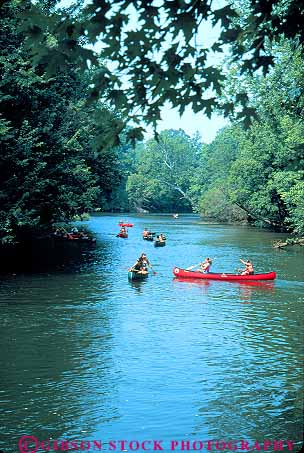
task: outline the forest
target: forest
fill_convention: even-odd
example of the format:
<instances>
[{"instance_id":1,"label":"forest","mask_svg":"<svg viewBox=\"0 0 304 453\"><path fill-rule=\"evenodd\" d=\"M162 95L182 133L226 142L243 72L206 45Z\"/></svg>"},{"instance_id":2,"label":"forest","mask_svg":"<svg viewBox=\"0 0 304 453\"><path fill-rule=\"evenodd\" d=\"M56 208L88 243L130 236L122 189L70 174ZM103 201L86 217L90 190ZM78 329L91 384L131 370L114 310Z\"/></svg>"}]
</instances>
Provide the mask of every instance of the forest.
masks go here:
<instances>
[{"instance_id":1,"label":"forest","mask_svg":"<svg viewBox=\"0 0 304 453\"><path fill-rule=\"evenodd\" d=\"M92 211L195 212L206 218L224 222L245 222L273 228L300 236L304 236L304 75L302 22L304 18L303 5L293 1L239 1L216 10L207 1L163 2L163 6L156 8L153 1L76 1L64 7L57 1L10 0L0 2L0 66L1 70L0 129L0 239L3 245L52 230L57 224L83 218ZM157 131L161 108L166 102L183 112L187 105L210 116L218 112L230 120L228 126L219 131L212 143L205 143L203 133L190 137L182 129ZM221 25L221 34L210 50L196 45L202 22L207 20ZM208 52L222 52L224 48L226 57L221 65L208 66ZM144 139L144 127L152 124L155 138ZM134 30L129 28L135 14L139 24ZM97 42L103 43L99 54L91 47Z\"/></svg>"}]
</instances>

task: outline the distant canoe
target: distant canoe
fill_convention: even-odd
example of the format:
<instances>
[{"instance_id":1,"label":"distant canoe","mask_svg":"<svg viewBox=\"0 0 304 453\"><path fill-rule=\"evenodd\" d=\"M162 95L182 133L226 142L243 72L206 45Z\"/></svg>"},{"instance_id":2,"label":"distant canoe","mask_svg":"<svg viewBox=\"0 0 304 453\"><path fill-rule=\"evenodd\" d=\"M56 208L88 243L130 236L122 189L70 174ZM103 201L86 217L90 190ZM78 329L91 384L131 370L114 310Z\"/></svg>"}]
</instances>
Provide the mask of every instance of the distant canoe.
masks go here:
<instances>
[{"instance_id":1,"label":"distant canoe","mask_svg":"<svg viewBox=\"0 0 304 453\"><path fill-rule=\"evenodd\" d=\"M118 232L117 237L124 238L128 238L128 233L119 233Z\"/></svg>"},{"instance_id":2,"label":"distant canoe","mask_svg":"<svg viewBox=\"0 0 304 453\"><path fill-rule=\"evenodd\" d=\"M129 281L142 280L148 277L148 272L146 273L142 273L133 271L129 271L128 273L128 277Z\"/></svg>"},{"instance_id":3,"label":"distant canoe","mask_svg":"<svg viewBox=\"0 0 304 453\"><path fill-rule=\"evenodd\" d=\"M52 237L58 241L64 241L71 242L95 244L96 242L96 238L91 237L84 235L86 234L78 233L74 233L58 234L54 233L53 232Z\"/></svg>"},{"instance_id":4,"label":"distant canoe","mask_svg":"<svg viewBox=\"0 0 304 453\"><path fill-rule=\"evenodd\" d=\"M166 244L166 242L164 241L155 241L154 244L155 247L164 247Z\"/></svg>"},{"instance_id":5,"label":"distant canoe","mask_svg":"<svg viewBox=\"0 0 304 453\"><path fill-rule=\"evenodd\" d=\"M211 280L232 281L246 281L269 280L273 280L277 277L275 272L271 272L260 274L253 274L245 275L225 273L206 273L182 269L174 266L173 273L177 278L194 279L207 279Z\"/></svg>"},{"instance_id":6,"label":"distant canoe","mask_svg":"<svg viewBox=\"0 0 304 453\"><path fill-rule=\"evenodd\" d=\"M121 222L117 224L121 227L132 227L135 225L131 223L125 223Z\"/></svg>"},{"instance_id":7,"label":"distant canoe","mask_svg":"<svg viewBox=\"0 0 304 453\"><path fill-rule=\"evenodd\" d=\"M143 236L143 240L152 241L154 240L153 235L154 234L151 234L147 236Z\"/></svg>"}]
</instances>

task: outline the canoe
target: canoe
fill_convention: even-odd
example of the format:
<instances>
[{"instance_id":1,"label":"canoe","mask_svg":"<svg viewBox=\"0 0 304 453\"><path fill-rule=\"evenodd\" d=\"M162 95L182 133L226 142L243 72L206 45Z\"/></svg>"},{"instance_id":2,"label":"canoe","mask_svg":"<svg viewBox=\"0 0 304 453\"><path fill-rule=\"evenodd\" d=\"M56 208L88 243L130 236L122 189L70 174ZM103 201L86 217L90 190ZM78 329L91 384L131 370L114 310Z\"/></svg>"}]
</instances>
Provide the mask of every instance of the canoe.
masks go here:
<instances>
[{"instance_id":1,"label":"canoe","mask_svg":"<svg viewBox=\"0 0 304 453\"><path fill-rule=\"evenodd\" d=\"M133 271L129 271L128 274L128 279L131 281L137 280L141 280L145 279L148 275L148 272L144 274Z\"/></svg>"},{"instance_id":2,"label":"canoe","mask_svg":"<svg viewBox=\"0 0 304 453\"><path fill-rule=\"evenodd\" d=\"M154 240L153 235L148 235L150 236L143 236L143 240L152 241Z\"/></svg>"},{"instance_id":3,"label":"canoe","mask_svg":"<svg viewBox=\"0 0 304 453\"><path fill-rule=\"evenodd\" d=\"M117 237L124 238L128 238L128 233L119 233L118 232Z\"/></svg>"},{"instance_id":4,"label":"canoe","mask_svg":"<svg viewBox=\"0 0 304 453\"><path fill-rule=\"evenodd\" d=\"M245 281L268 280L273 280L277 277L275 272L271 272L260 274L242 275L226 273L204 273L195 271L191 271L175 267L174 266L173 273L175 276L180 278L195 279L223 280L224 281Z\"/></svg>"},{"instance_id":5,"label":"canoe","mask_svg":"<svg viewBox=\"0 0 304 453\"><path fill-rule=\"evenodd\" d=\"M155 247L164 247L166 244L166 242L164 241L155 241L154 244Z\"/></svg>"},{"instance_id":6,"label":"canoe","mask_svg":"<svg viewBox=\"0 0 304 453\"><path fill-rule=\"evenodd\" d=\"M125 223L121 222L117 224L121 227L132 227L135 225L131 223Z\"/></svg>"},{"instance_id":7,"label":"canoe","mask_svg":"<svg viewBox=\"0 0 304 453\"><path fill-rule=\"evenodd\" d=\"M60 235L53 233L52 236L54 238L58 241L68 241L90 243L96 243L96 238L91 237L77 233L69 233L61 235Z\"/></svg>"}]
</instances>

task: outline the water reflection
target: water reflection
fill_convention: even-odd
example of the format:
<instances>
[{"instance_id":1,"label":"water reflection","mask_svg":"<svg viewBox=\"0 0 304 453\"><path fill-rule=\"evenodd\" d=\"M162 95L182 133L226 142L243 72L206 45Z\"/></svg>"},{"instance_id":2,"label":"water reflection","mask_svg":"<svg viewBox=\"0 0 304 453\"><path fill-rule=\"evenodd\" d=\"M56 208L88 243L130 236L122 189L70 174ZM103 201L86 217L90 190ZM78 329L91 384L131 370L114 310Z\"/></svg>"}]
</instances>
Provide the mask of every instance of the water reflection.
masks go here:
<instances>
[{"instance_id":1,"label":"water reflection","mask_svg":"<svg viewBox=\"0 0 304 453\"><path fill-rule=\"evenodd\" d=\"M253 282L254 281L250 282L240 282L239 285L239 290L240 288L239 294L240 300L244 303L251 303L253 299L255 299L257 290L258 291L268 291L272 293L276 292L275 291L275 284L272 280L271 282L263 281L257 282L259 281Z\"/></svg>"},{"instance_id":2,"label":"water reflection","mask_svg":"<svg viewBox=\"0 0 304 453\"><path fill-rule=\"evenodd\" d=\"M222 285L232 285L238 289L238 294L239 300L245 303L251 303L252 299L255 299L257 291L266 291L275 292L275 282L271 281L267 281L229 282L223 282L210 280L196 279L191 280L185 279L178 277L174 277L173 280L176 284L182 284L178 289L182 290L182 285L186 294L189 290L189 287L195 287L200 290L206 294L210 291L214 292L218 288L223 289ZM227 293L229 290L227 288Z\"/></svg>"},{"instance_id":3,"label":"water reflection","mask_svg":"<svg viewBox=\"0 0 304 453\"><path fill-rule=\"evenodd\" d=\"M25 276L17 276L0 289L0 293L8 308L2 315L1 344L4 352L0 361L2 392L1 399L8 402L1 412L1 425L6 427L5 436L1 445L6 452L8 445L16 444L18 434L29 433L39 433L40 439L57 438L66 435L79 435L79 427L82 426L86 433L91 432L96 423L106 423L118 417L119 413L115 400L116 388L119 377L119 365L112 359L113 338L111 320L116 309L107 304L109 293L106 273L101 284L97 274L92 273L74 274L69 267L68 273ZM13 291L7 292L4 287L13 283ZM82 263L83 267L88 271L88 263ZM85 413L85 425L82 424Z\"/></svg>"},{"instance_id":4,"label":"water reflection","mask_svg":"<svg viewBox=\"0 0 304 453\"><path fill-rule=\"evenodd\" d=\"M145 279L141 280L129 281L129 283L134 290L138 293L143 293L145 284L146 284L147 280Z\"/></svg>"},{"instance_id":5,"label":"water reflection","mask_svg":"<svg viewBox=\"0 0 304 453\"><path fill-rule=\"evenodd\" d=\"M94 216L88 224L98 239L95 250L81 250L81 256L66 262L62 268L40 269L39 274L24 273L0 280L2 353L0 358L1 398L5 405L0 417L7 434L0 448L9 453L17 451L14 442L23 433L33 434L40 438L61 437L92 439L147 438L163 439L165 443L173 438L180 439L195 436L202 439L225 438L261 439L265 437L299 439L302 431L302 371L301 367L303 314L300 308L303 300L303 255L287 252L283 261L270 244L275 234L243 227L200 224L197 218L191 216L174 220L169 216L128 216L135 225L129 232L129 239L122 241L115 237L119 216ZM259 271L276 270L279 278L274 282L237 282L172 280L172 266L198 262L205 256L217 257L214 262L215 272L227 269L241 257L251 257ZM158 272L144 281L128 282L127 269L143 251ZM168 240L165 249L157 249L141 240L141 232L145 226L167 233Z\"/></svg>"}]
</instances>

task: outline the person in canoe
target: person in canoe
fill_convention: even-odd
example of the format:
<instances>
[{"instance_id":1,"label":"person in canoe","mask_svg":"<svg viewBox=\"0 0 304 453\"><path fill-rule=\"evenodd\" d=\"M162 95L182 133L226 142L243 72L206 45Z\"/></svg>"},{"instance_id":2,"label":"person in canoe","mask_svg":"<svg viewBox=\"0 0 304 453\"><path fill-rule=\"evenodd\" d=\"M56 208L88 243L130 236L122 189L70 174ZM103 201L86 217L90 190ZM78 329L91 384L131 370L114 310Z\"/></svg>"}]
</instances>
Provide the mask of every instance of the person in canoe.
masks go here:
<instances>
[{"instance_id":1,"label":"person in canoe","mask_svg":"<svg viewBox=\"0 0 304 453\"><path fill-rule=\"evenodd\" d=\"M129 270L130 271L131 271L143 274L147 274L148 272L148 267L152 267L146 255L147 254L142 253L135 263Z\"/></svg>"},{"instance_id":2,"label":"person in canoe","mask_svg":"<svg viewBox=\"0 0 304 453\"><path fill-rule=\"evenodd\" d=\"M210 272L210 268L212 264L212 261L208 256L200 265L199 271L204 273L208 273Z\"/></svg>"},{"instance_id":3,"label":"person in canoe","mask_svg":"<svg viewBox=\"0 0 304 453\"><path fill-rule=\"evenodd\" d=\"M241 270L241 275L253 275L254 273L254 268L252 262L249 260L243 261L245 260L240 259L241 263L245 265L245 268L242 272Z\"/></svg>"},{"instance_id":4,"label":"person in canoe","mask_svg":"<svg viewBox=\"0 0 304 453\"><path fill-rule=\"evenodd\" d=\"M162 233L158 235L158 238L159 242L165 242L166 238Z\"/></svg>"},{"instance_id":5,"label":"person in canoe","mask_svg":"<svg viewBox=\"0 0 304 453\"><path fill-rule=\"evenodd\" d=\"M210 268L212 264L212 259L208 257L202 262L192 266L186 268L186 270L192 270L197 267L198 267L197 272L208 273L210 272Z\"/></svg>"},{"instance_id":6,"label":"person in canoe","mask_svg":"<svg viewBox=\"0 0 304 453\"><path fill-rule=\"evenodd\" d=\"M150 236L151 235L150 231L146 228L144 228L142 235L145 239L146 238Z\"/></svg>"},{"instance_id":7,"label":"person in canoe","mask_svg":"<svg viewBox=\"0 0 304 453\"><path fill-rule=\"evenodd\" d=\"M133 265L128 271L130 272L143 273L147 273L149 272L143 269L143 264L141 259L139 257L136 262Z\"/></svg>"},{"instance_id":8,"label":"person in canoe","mask_svg":"<svg viewBox=\"0 0 304 453\"><path fill-rule=\"evenodd\" d=\"M127 233L127 231L125 227L123 225L120 229L120 232L118 232L124 234Z\"/></svg>"},{"instance_id":9,"label":"person in canoe","mask_svg":"<svg viewBox=\"0 0 304 453\"><path fill-rule=\"evenodd\" d=\"M145 253L142 253L140 257L140 259L142 263L142 268L148 272L148 268L151 268L152 270L152 266Z\"/></svg>"}]
</instances>

